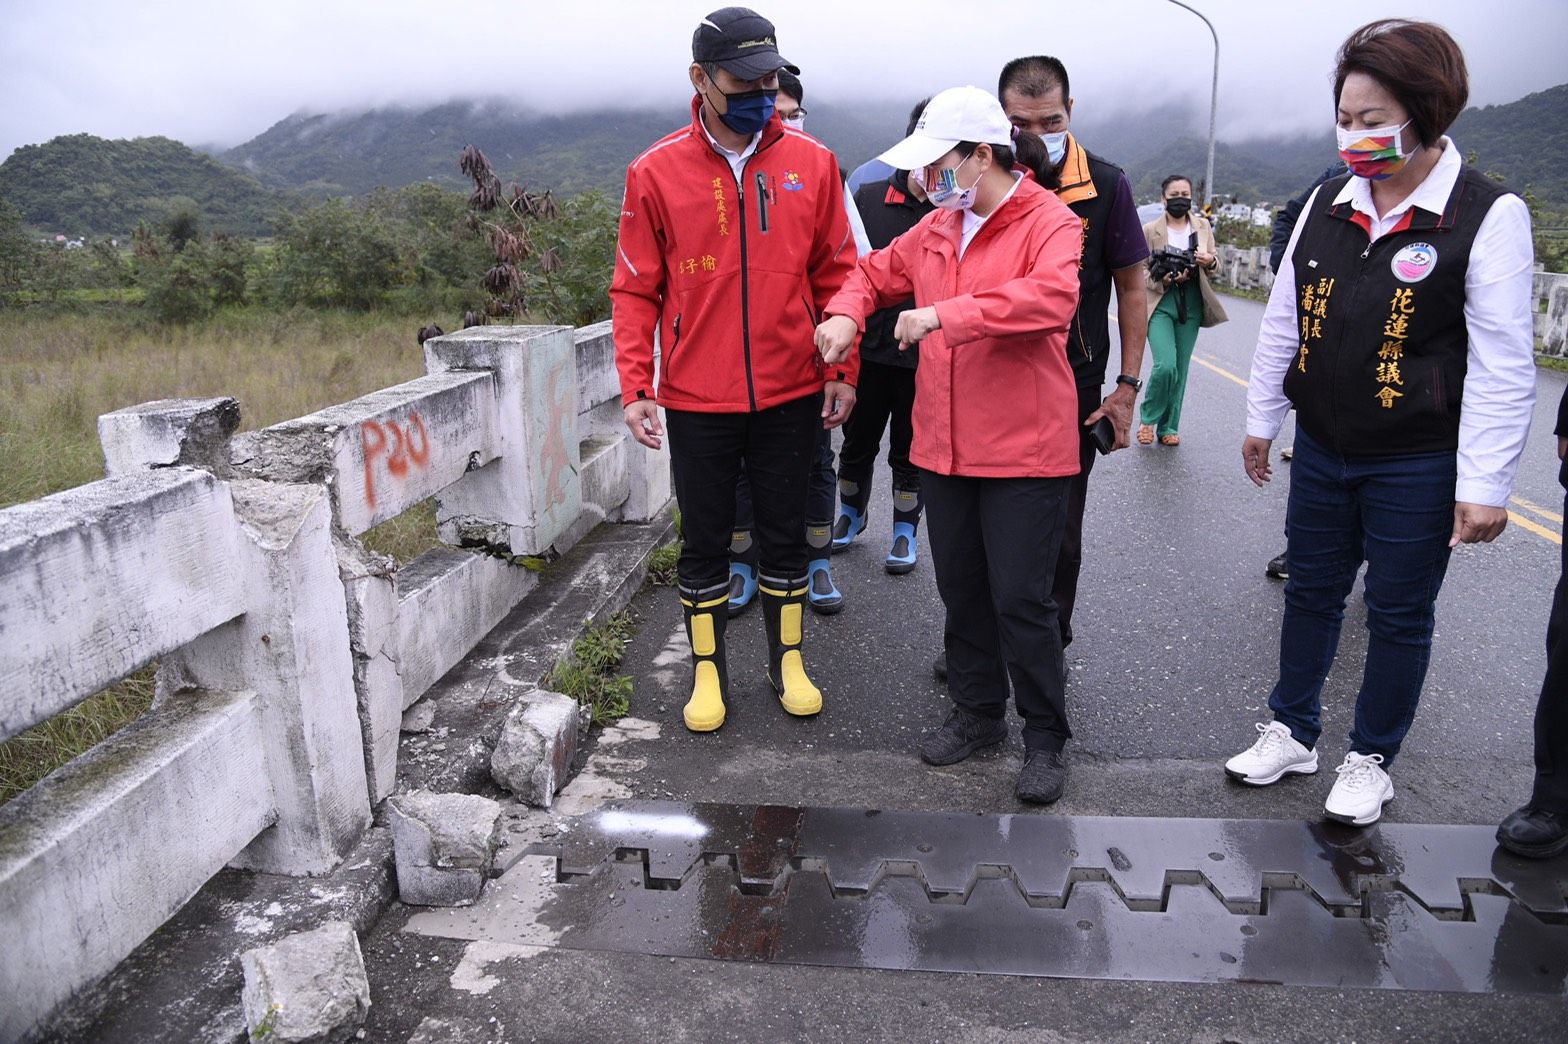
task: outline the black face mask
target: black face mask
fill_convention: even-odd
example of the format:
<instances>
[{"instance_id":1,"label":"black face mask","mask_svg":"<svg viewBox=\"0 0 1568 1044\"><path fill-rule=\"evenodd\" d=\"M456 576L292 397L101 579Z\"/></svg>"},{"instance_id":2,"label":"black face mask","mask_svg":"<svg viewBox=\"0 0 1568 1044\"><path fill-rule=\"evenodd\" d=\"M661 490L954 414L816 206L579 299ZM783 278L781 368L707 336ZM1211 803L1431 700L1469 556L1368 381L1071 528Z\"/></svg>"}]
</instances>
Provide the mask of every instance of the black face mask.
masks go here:
<instances>
[{"instance_id":1,"label":"black face mask","mask_svg":"<svg viewBox=\"0 0 1568 1044\"><path fill-rule=\"evenodd\" d=\"M1191 209L1192 201L1189 197L1173 197L1165 201L1165 209L1170 216L1176 218L1182 218L1188 215Z\"/></svg>"}]
</instances>

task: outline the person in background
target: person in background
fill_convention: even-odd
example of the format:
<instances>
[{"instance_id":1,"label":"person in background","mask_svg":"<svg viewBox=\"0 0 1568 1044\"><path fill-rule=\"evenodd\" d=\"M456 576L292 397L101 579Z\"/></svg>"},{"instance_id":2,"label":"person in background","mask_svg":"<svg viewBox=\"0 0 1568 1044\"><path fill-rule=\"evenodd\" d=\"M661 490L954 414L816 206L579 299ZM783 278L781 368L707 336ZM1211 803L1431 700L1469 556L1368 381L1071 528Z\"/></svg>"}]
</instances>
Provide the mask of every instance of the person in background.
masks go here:
<instances>
[{"instance_id":1,"label":"person in background","mask_svg":"<svg viewBox=\"0 0 1568 1044\"><path fill-rule=\"evenodd\" d=\"M893 538L885 563L886 571L894 575L910 573L917 565L917 534L922 508L919 471L909 460L918 345L903 350L893 333L898 315L914 306L909 299L868 316L859 351L861 361L856 410L845 425L838 480L840 505L832 542L833 553L846 549L866 527L875 463L884 430L890 429L887 459L893 478ZM932 211L919 173L895 170L885 181L866 183L854 196L855 207L864 215L871 247L881 250ZM911 134L930 99L920 101L910 114L905 137Z\"/></svg>"},{"instance_id":2,"label":"person in background","mask_svg":"<svg viewBox=\"0 0 1568 1044\"><path fill-rule=\"evenodd\" d=\"M1025 760L1015 790L1022 801L1047 804L1060 798L1068 771L1062 752L1070 736L1061 668L1060 634L1051 590L1070 477L1078 471L1076 435L1077 394L1066 351L1068 328L1077 306L1081 223L1053 193L1055 174L1040 138L1012 127L996 98L976 87L959 87L933 96L912 134L880 157L896 169L923 169L926 191L936 210L886 247L865 257L825 309L815 340L828 366L849 355L870 314L912 296L917 306L898 315L893 333L903 344L920 344L910 459L919 467L937 585L946 609L945 643L953 708L941 728L923 739L919 756L930 765L949 765L1005 740L1009 681L1024 723Z\"/></svg>"},{"instance_id":3,"label":"person in background","mask_svg":"<svg viewBox=\"0 0 1568 1044\"><path fill-rule=\"evenodd\" d=\"M820 433L808 487L805 520L808 555L808 604L820 615L834 615L843 609L845 599L831 577L829 548L834 520L834 458L830 432L825 429ZM741 614L754 599L757 591L758 551L753 532L755 519L749 480L743 471L737 486L735 520L732 529L728 613L731 617ZM802 132L807 111L803 106L803 87L798 77L785 69L780 71L776 110L785 128ZM845 205L852 229L860 224L860 217L846 195ZM857 236L857 255L869 251L858 246L864 235L863 226Z\"/></svg>"},{"instance_id":4,"label":"person in background","mask_svg":"<svg viewBox=\"0 0 1568 1044\"><path fill-rule=\"evenodd\" d=\"M1293 231L1302 209L1314 191L1327 180L1344 174L1347 170L1343 160L1337 160L1304 191L1289 201L1275 213L1269 246L1271 271L1277 274ZM1267 563L1265 569L1266 576L1280 580L1288 579L1288 555L1283 551ZM1291 450L1287 447L1280 451L1281 460L1288 462L1291 458Z\"/></svg>"},{"instance_id":5,"label":"person in background","mask_svg":"<svg viewBox=\"0 0 1568 1044\"><path fill-rule=\"evenodd\" d=\"M1562 547L1562 565L1553 599L1546 636L1547 667L1537 705L1534 722L1534 787L1529 802L1509 815L1498 827L1497 842L1506 850L1526 857L1545 858L1568 850L1568 544ZM1559 401L1555 431L1560 483L1568 492L1568 388ZM1568 516L1568 494L1564 494L1564 511Z\"/></svg>"},{"instance_id":6,"label":"person in background","mask_svg":"<svg viewBox=\"0 0 1568 1044\"><path fill-rule=\"evenodd\" d=\"M1180 444L1179 428L1186 385L1199 328L1222 324L1228 318L1209 282L1209 273L1218 268L1212 229L1208 218L1192 213L1191 179L1181 175L1169 175L1161 184L1164 213L1143 227L1151 255L1151 269L1146 281L1150 316L1147 341L1154 361L1144 399L1137 439L1140 445L1151 445L1157 436L1161 445L1174 447ZM1159 253L1167 248L1189 252L1194 263L1179 272L1158 272Z\"/></svg>"},{"instance_id":7,"label":"person in background","mask_svg":"<svg viewBox=\"0 0 1568 1044\"><path fill-rule=\"evenodd\" d=\"M1067 520L1056 567L1053 591L1064 648L1073 641L1072 621L1083 557L1083 529L1089 478L1098 454L1091 430L1102 417L1110 417L1115 431L1113 450L1129 446L1134 407L1139 390L1149 312L1144 287L1147 246L1128 179L1119 167L1087 150L1070 130L1074 104L1064 63L1051 56L1030 56L1009 61L1000 72L998 96L1013 126L1042 137L1058 178L1057 196L1080 218L1083 228L1079 307L1069 331L1068 350L1078 392L1079 473L1070 482ZM1111 348L1109 314L1113 284L1115 288L1119 347L1117 376L1109 395L1104 394Z\"/></svg>"},{"instance_id":8,"label":"person in background","mask_svg":"<svg viewBox=\"0 0 1568 1044\"><path fill-rule=\"evenodd\" d=\"M1287 514L1289 572L1279 646L1280 672L1268 702L1274 718L1257 726L1258 740L1224 765L1229 777L1256 786L1317 771L1321 695L1340 637L1345 602L1364 560L1368 646L1348 749L1324 806L1327 818L1357 825L1375 823L1395 791L1388 772L1413 721L1430 660L1437 598L1455 545L1495 540L1507 524L1506 504L1530 423L1535 390L1531 285L1533 253L1529 214L1522 200L1464 162L1446 132L1468 100L1464 55L1445 29L1430 23L1389 18L1353 31L1337 55L1334 85L1338 146L1350 172L1319 187L1302 211L1268 302L1253 359L1242 462L1249 479L1260 486L1271 478L1270 447L1292 405L1298 415Z\"/></svg>"},{"instance_id":9,"label":"person in background","mask_svg":"<svg viewBox=\"0 0 1568 1044\"><path fill-rule=\"evenodd\" d=\"M854 256L836 158L809 135L785 128L774 112L779 70L792 68L779 54L772 23L749 9L729 6L705 17L693 34L691 123L654 144L628 166L611 289L613 337L626 425L637 442L657 450L668 428L675 492L682 515L684 544L676 570L693 660L693 682L682 720L695 733L716 730L725 721L729 682L725 638L729 553L738 477L745 470L758 511L759 587L769 648L767 676L787 714L809 717L822 709L822 694L806 673L803 657L803 616L807 588L804 513L809 472L822 429L842 424L854 404L855 358L827 368L811 349L815 318L852 268ZM664 347L654 388L654 335Z\"/></svg>"}]
</instances>

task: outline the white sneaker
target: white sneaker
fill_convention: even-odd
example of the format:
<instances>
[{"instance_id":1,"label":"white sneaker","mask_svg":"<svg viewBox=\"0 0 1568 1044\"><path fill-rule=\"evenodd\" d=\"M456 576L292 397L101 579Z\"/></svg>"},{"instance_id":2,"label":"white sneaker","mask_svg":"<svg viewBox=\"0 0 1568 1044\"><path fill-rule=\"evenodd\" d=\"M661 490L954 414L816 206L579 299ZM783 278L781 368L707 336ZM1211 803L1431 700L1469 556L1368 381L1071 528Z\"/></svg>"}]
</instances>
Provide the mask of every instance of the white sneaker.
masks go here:
<instances>
[{"instance_id":1,"label":"white sneaker","mask_svg":"<svg viewBox=\"0 0 1568 1044\"><path fill-rule=\"evenodd\" d=\"M1260 786L1275 783L1287 773L1314 774L1318 771L1317 754L1295 740L1288 727L1277 721L1266 723L1259 723L1255 726L1260 735L1257 741L1246 751L1231 758L1225 765L1225 771L1232 777L1243 783Z\"/></svg>"},{"instance_id":2,"label":"white sneaker","mask_svg":"<svg viewBox=\"0 0 1568 1044\"><path fill-rule=\"evenodd\" d=\"M1360 826L1371 824L1380 818L1383 805L1394 798L1394 789L1390 777L1380 766L1384 759L1380 754L1364 755L1351 751L1336 771L1338 778L1325 803L1325 812L1328 818L1345 823Z\"/></svg>"}]
</instances>

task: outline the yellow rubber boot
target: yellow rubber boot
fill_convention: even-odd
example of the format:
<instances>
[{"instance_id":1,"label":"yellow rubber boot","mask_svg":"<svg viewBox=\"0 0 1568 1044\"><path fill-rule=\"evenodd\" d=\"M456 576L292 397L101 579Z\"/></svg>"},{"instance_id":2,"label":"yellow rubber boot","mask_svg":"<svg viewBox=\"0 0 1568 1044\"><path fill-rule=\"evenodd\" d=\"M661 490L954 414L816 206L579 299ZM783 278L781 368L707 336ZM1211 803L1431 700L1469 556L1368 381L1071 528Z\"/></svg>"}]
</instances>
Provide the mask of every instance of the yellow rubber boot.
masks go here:
<instances>
[{"instance_id":1,"label":"yellow rubber boot","mask_svg":"<svg viewBox=\"0 0 1568 1044\"><path fill-rule=\"evenodd\" d=\"M822 692L807 676L802 657L803 619L808 586L806 577L786 582L770 576L763 576L759 583L759 596L762 601L770 653L769 678L785 711L794 716L811 716L819 713L823 706Z\"/></svg>"},{"instance_id":2,"label":"yellow rubber boot","mask_svg":"<svg viewBox=\"0 0 1568 1044\"><path fill-rule=\"evenodd\" d=\"M684 724L692 732L712 732L722 726L726 716L727 674L724 634L727 621L728 583L722 583L697 592L682 586L680 593L688 637L692 650L694 670L692 694L683 710Z\"/></svg>"}]
</instances>

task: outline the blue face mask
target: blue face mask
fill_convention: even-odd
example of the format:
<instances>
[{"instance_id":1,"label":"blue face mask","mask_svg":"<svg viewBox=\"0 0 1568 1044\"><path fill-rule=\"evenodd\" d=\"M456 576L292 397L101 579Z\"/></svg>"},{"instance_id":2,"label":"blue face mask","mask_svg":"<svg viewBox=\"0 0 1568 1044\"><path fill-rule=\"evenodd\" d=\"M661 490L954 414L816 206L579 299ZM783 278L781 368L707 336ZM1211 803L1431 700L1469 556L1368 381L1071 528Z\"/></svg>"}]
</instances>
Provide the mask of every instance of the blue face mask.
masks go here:
<instances>
[{"instance_id":1,"label":"blue face mask","mask_svg":"<svg viewBox=\"0 0 1568 1044\"><path fill-rule=\"evenodd\" d=\"M728 94L719 89L715 83L714 88L727 99L727 111L719 116L726 127L738 134L749 136L756 134L775 113L776 91L761 89L733 94Z\"/></svg>"},{"instance_id":2,"label":"blue face mask","mask_svg":"<svg viewBox=\"0 0 1568 1044\"><path fill-rule=\"evenodd\" d=\"M1053 166L1060 165L1065 156L1066 150L1067 131L1055 133L1042 135L1042 139L1047 149L1048 159Z\"/></svg>"}]
</instances>

